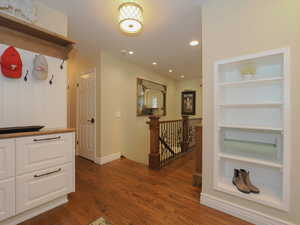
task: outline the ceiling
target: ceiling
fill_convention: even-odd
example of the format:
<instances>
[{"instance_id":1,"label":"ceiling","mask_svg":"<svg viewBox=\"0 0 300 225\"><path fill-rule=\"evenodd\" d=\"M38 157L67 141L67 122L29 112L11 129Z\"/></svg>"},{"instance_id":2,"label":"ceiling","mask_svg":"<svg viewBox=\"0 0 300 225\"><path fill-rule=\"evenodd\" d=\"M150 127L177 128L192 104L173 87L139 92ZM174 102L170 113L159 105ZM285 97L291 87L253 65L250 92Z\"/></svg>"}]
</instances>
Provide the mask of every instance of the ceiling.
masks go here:
<instances>
[{"instance_id":1,"label":"ceiling","mask_svg":"<svg viewBox=\"0 0 300 225\"><path fill-rule=\"evenodd\" d=\"M187 78L192 78L201 77L201 6L202 0L141 0L139 1L144 10L144 30L138 37L129 37L121 33L118 28L118 7L122 0L64 0L39 0L49 6L62 12L69 16L69 37L77 41L79 52L86 57L95 57L100 50L104 50L114 54L118 54L137 64L148 68L162 74L171 76L178 79L183 75ZM200 40L200 45L196 47L191 47L188 43L192 40ZM133 55L123 55L120 51L125 50L135 51ZM153 62L157 62L156 66L151 65ZM168 73L171 68L174 73Z\"/></svg>"}]
</instances>

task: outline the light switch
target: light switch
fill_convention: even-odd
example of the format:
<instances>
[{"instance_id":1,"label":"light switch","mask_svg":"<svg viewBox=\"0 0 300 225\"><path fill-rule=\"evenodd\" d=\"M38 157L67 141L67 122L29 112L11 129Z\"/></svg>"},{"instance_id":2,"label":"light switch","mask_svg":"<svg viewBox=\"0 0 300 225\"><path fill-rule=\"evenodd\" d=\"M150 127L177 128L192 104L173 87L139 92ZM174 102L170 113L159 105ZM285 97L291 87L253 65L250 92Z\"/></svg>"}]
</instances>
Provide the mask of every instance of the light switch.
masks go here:
<instances>
[{"instance_id":1,"label":"light switch","mask_svg":"<svg viewBox=\"0 0 300 225\"><path fill-rule=\"evenodd\" d=\"M116 118L121 118L121 112L119 111L115 113Z\"/></svg>"}]
</instances>

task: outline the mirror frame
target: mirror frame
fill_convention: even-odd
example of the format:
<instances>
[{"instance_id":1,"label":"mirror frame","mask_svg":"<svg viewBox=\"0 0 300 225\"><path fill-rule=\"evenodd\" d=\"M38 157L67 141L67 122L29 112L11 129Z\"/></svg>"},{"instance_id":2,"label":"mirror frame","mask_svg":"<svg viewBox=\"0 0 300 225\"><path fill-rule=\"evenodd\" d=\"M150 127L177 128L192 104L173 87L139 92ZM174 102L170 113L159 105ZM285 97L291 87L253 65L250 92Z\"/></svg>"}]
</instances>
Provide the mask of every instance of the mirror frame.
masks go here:
<instances>
[{"instance_id":1,"label":"mirror frame","mask_svg":"<svg viewBox=\"0 0 300 225\"><path fill-rule=\"evenodd\" d=\"M137 78L137 86L136 95L137 99L136 100L137 104L136 107L137 107L136 111L136 115L139 117L147 116L151 116L151 114L149 114L139 113L139 109L138 111L139 105L139 98L140 96L138 91L139 89L139 85L142 85L143 81L146 81L153 84L161 86L163 89L162 93L163 95L163 106L162 111L163 109L163 114L158 116L166 116L167 112L166 104L167 96L167 86L163 84L159 83L144 79L140 78ZM154 115L153 113L152 115Z\"/></svg>"}]
</instances>

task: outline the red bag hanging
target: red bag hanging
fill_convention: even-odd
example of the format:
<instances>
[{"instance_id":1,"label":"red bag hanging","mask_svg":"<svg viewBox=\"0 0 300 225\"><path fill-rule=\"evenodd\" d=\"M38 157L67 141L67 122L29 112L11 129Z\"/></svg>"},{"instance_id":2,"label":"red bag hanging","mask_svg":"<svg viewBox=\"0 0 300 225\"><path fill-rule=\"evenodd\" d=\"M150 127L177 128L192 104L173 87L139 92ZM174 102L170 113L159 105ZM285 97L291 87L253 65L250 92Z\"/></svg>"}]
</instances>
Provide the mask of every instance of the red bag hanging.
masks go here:
<instances>
[{"instance_id":1,"label":"red bag hanging","mask_svg":"<svg viewBox=\"0 0 300 225\"><path fill-rule=\"evenodd\" d=\"M20 55L17 50L13 47L11 46L6 49L1 57L1 68L2 74L6 77L16 79L18 79L22 77L22 66L23 68L22 61Z\"/></svg>"}]
</instances>

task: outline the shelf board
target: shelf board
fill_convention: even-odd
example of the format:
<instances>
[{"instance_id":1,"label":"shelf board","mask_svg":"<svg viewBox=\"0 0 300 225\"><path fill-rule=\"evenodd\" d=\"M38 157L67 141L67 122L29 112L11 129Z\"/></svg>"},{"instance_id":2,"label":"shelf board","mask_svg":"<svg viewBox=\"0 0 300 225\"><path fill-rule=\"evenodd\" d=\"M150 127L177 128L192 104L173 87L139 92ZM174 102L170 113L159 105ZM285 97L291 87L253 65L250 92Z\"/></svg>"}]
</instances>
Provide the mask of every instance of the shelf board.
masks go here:
<instances>
[{"instance_id":1,"label":"shelf board","mask_svg":"<svg viewBox=\"0 0 300 225\"><path fill-rule=\"evenodd\" d=\"M275 78L268 78L264 79L250 80L242 81L232 82L228 82L220 83L219 85L224 87L229 86L237 86L250 84L263 83L270 83L280 81L284 80L283 79L283 77L277 77Z\"/></svg>"},{"instance_id":2,"label":"shelf board","mask_svg":"<svg viewBox=\"0 0 300 225\"><path fill-rule=\"evenodd\" d=\"M273 102L275 103L264 103L248 104L222 104L219 106L224 107L228 107L233 108L238 107L236 108L251 107L255 107L253 108L258 107L280 107L284 104L277 102L279 103Z\"/></svg>"},{"instance_id":3,"label":"shelf board","mask_svg":"<svg viewBox=\"0 0 300 225\"><path fill-rule=\"evenodd\" d=\"M283 129L282 128L278 128L264 127L247 126L239 125L228 125L222 124L218 126L221 128L226 128L239 129L254 130L271 131L283 131Z\"/></svg>"},{"instance_id":4,"label":"shelf board","mask_svg":"<svg viewBox=\"0 0 300 225\"><path fill-rule=\"evenodd\" d=\"M284 209L283 202L277 196L273 196L267 193L264 193L262 190L260 194L245 194L238 191L234 185L223 182L219 182L215 188L216 190L220 191L239 197L252 201L254 201L264 205L266 205L279 209Z\"/></svg>"},{"instance_id":5,"label":"shelf board","mask_svg":"<svg viewBox=\"0 0 300 225\"><path fill-rule=\"evenodd\" d=\"M3 26L7 27L11 29L16 30L20 32L25 33L30 35L47 41L52 42L65 47L71 44L71 45L75 44L75 42L63 36L40 27L22 20L6 14L4 13L0 13L0 25Z\"/></svg>"},{"instance_id":6,"label":"shelf board","mask_svg":"<svg viewBox=\"0 0 300 225\"><path fill-rule=\"evenodd\" d=\"M25 21L4 13L0 13L0 40L2 44L10 45L27 50L39 53L64 59L67 59L69 53L72 49L75 44L75 42L71 40L66 37L33 24Z\"/></svg>"},{"instance_id":7,"label":"shelf board","mask_svg":"<svg viewBox=\"0 0 300 225\"><path fill-rule=\"evenodd\" d=\"M262 165L264 166L276 168L281 169L283 168L283 165L279 163L276 163L263 160L253 159L245 157L230 155L232 154L220 153L219 156L221 158L223 158L237 161L246 162L254 164Z\"/></svg>"}]
</instances>

